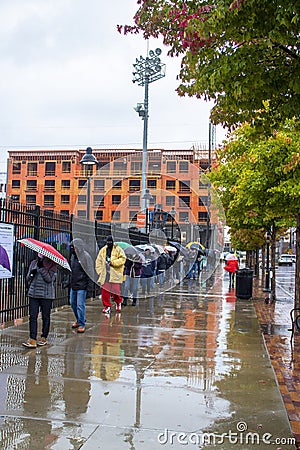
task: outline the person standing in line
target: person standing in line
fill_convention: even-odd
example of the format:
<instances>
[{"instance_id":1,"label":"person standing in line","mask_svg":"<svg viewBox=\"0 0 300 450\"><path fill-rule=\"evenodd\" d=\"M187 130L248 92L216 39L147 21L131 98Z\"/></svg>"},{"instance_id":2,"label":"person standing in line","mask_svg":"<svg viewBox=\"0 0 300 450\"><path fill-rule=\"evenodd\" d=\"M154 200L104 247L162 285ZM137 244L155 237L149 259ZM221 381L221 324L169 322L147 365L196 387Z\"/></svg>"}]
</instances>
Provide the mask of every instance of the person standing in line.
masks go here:
<instances>
[{"instance_id":1,"label":"person standing in line","mask_svg":"<svg viewBox=\"0 0 300 450\"><path fill-rule=\"evenodd\" d=\"M29 286L28 292L29 300L29 330L30 336L28 340L22 343L23 346L29 348L35 348L38 346L43 346L47 344L47 339L50 328L50 318L53 299L55 298L55 284L57 273L57 267L56 263L39 253L38 252L38 257L31 262L26 279ZM41 338L37 340L38 323L37 322L39 311L41 311L42 319L42 329Z\"/></svg>"},{"instance_id":2,"label":"person standing in line","mask_svg":"<svg viewBox=\"0 0 300 450\"><path fill-rule=\"evenodd\" d=\"M126 260L126 256L123 249L116 244L114 244L113 238L110 234L107 238L105 247L101 248L96 259L95 269L99 277L98 282L101 287L101 294L103 306L102 312L108 315L111 311L110 293L111 293L116 304L116 312L121 312L121 305L122 301L121 292L121 285L123 281L123 273Z\"/></svg>"},{"instance_id":3,"label":"person standing in line","mask_svg":"<svg viewBox=\"0 0 300 450\"><path fill-rule=\"evenodd\" d=\"M93 281L90 277L94 272L94 265L91 256L84 248L84 242L79 238L75 238L71 243L70 247L71 251L70 268L71 266L70 293L70 304L76 319L72 326L73 329L76 329L78 333L85 333L86 313L86 299L89 292L92 292L93 286Z\"/></svg>"},{"instance_id":4,"label":"person standing in line","mask_svg":"<svg viewBox=\"0 0 300 450\"><path fill-rule=\"evenodd\" d=\"M132 302L132 306L136 306L137 301L139 284L142 271L142 258L137 254L127 257L125 264L124 273L125 277L124 288L122 306L127 306L127 303L129 295L129 290L132 294L133 299Z\"/></svg>"},{"instance_id":5,"label":"person standing in line","mask_svg":"<svg viewBox=\"0 0 300 450\"><path fill-rule=\"evenodd\" d=\"M146 294L146 288L149 295L154 288L154 280L156 269L156 263L155 259L151 256L151 250L147 247L144 253L145 257L145 262L143 262L142 267L141 279L142 295L145 296Z\"/></svg>"}]
</instances>

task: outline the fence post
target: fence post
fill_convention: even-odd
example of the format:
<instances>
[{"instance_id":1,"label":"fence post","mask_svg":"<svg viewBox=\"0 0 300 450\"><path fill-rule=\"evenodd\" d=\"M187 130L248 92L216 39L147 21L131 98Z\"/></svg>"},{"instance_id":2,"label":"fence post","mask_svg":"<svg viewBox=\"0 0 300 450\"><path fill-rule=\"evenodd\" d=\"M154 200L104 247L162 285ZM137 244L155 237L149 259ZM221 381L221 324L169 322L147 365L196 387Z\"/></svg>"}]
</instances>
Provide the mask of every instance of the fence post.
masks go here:
<instances>
[{"instance_id":1,"label":"fence post","mask_svg":"<svg viewBox=\"0 0 300 450\"><path fill-rule=\"evenodd\" d=\"M40 207L39 205L35 205L34 216L34 239L39 240L40 236Z\"/></svg>"}]
</instances>

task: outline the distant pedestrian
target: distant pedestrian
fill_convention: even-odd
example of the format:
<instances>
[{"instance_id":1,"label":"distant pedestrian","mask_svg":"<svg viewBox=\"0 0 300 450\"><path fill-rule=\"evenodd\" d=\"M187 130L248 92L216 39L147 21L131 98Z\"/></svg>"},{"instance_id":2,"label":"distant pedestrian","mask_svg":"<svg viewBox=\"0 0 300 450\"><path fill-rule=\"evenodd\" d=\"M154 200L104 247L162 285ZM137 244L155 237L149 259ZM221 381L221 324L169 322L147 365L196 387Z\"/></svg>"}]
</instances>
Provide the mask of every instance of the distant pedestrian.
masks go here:
<instances>
[{"instance_id":1,"label":"distant pedestrian","mask_svg":"<svg viewBox=\"0 0 300 450\"><path fill-rule=\"evenodd\" d=\"M70 265L71 269L70 290L70 304L76 319L72 326L72 328L77 330L78 333L85 333L86 313L86 299L88 295L92 293L93 287L93 281L91 278L94 273L94 263L89 253L84 248L84 242L79 238L75 238L71 243L71 254Z\"/></svg>"},{"instance_id":2,"label":"distant pedestrian","mask_svg":"<svg viewBox=\"0 0 300 450\"><path fill-rule=\"evenodd\" d=\"M104 307L102 311L105 314L109 314L111 310L110 294L113 298L116 304L116 311L121 313L121 305L122 301L121 292L121 285L123 281L123 273L126 260L126 256L122 248L116 244L114 244L113 238L110 234L107 238L105 247L101 248L97 256L95 268L98 275L99 276L98 281L102 289L101 290L102 302Z\"/></svg>"},{"instance_id":3,"label":"distant pedestrian","mask_svg":"<svg viewBox=\"0 0 300 450\"><path fill-rule=\"evenodd\" d=\"M29 286L28 292L29 300L29 339L21 345L25 347L30 348L35 348L38 346L43 346L47 344L47 339L50 328L50 317L53 299L55 298L55 284L57 273L57 267L56 263L39 253L38 252L38 257L31 262L26 279ZM41 338L37 341L38 322L37 322L39 311L41 311L42 319L42 327Z\"/></svg>"},{"instance_id":4,"label":"distant pedestrian","mask_svg":"<svg viewBox=\"0 0 300 450\"><path fill-rule=\"evenodd\" d=\"M226 264L224 267L224 268L228 273L229 271L229 287L234 287L234 283L235 275L236 272L239 268L238 260L236 256L235 256L233 252L230 252L230 254L226 259Z\"/></svg>"}]
</instances>

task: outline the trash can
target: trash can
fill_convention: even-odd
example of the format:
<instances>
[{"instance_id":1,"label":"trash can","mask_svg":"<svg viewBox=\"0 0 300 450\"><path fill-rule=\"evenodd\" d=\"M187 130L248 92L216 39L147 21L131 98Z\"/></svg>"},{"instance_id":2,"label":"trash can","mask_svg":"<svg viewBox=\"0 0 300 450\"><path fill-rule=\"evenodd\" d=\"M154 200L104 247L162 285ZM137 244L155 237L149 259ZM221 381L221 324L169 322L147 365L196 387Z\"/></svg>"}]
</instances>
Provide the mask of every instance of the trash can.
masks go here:
<instances>
[{"instance_id":1,"label":"trash can","mask_svg":"<svg viewBox=\"0 0 300 450\"><path fill-rule=\"evenodd\" d=\"M254 271L251 269L246 268L236 271L236 296L237 298L246 299L250 299L252 296L253 274Z\"/></svg>"}]
</instances>

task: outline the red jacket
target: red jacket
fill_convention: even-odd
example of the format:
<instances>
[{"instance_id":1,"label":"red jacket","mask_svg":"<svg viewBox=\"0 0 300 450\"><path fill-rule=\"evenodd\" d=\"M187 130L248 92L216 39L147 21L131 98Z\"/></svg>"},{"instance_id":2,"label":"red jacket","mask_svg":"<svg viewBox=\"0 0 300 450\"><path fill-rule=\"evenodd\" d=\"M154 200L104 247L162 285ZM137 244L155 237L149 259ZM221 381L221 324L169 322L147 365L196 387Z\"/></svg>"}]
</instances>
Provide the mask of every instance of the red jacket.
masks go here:
<instances>
[{"instance_id":1,"label":"red jacket","mask_svg":"<svg viewBox=\"0 0 300 450\"><path fill-rule=\"evenodd\" d=\"M224 269L229 272L234 273L239 269L238 262L238 260L232 259L231 259L226 262L226 266L224 266Z\"/></svg>"}]
</instances>

